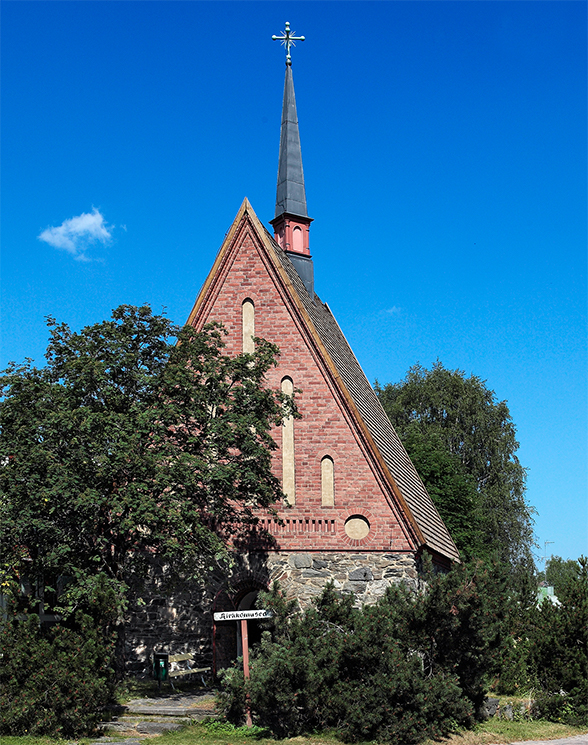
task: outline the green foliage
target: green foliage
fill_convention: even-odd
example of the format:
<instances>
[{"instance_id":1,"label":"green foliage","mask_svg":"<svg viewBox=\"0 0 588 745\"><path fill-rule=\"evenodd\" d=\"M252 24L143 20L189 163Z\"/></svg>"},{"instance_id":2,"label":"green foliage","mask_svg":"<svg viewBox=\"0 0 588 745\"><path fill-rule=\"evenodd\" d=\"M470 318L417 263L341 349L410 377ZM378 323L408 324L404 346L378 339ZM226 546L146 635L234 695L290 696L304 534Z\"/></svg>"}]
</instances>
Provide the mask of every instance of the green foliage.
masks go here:
<instances>
[{"instance_id":1,"label":"green foliage","mask_svg":"<svg viewBox=\"0 0 588 745\"><path fill-rule=\"evenodd\" d=\"M385 410L420 472L425 484L466 559L471 558L497 559L512 569L511 589L520 593L534 570L531 550L533 545L532 520L533 511L525 499L525 472L516 455L518 447L515 429L506 402L496 400L494 393L476 376L465 377L464 372L447 370L438 362L429 370L416 364L401 383L375 387Z\"/></svg>"},{"instance_id":2,"label":"green foliage","mask_svg":"<svg viewBox=\"0 0 588 745\"><path fill-rule=\"evenodd\" d=\"M544 580L548 586L553 586L556 597L561 593L565 593L565 589L568 584L578 579L580 575L580 567L578 562L574 560L565 560L558 556L551 556L546 565L545 571L539 574L539 580Z\"/></svg>"},{"instance_id":3,"label":"green foliage","mask_svg":"<svg viewBox=\"0 0 588 745\"><path fill-rule=\"evenodd\" d=\"M110 319L75 332L49 318L50 337L45 368L12 364L0 380L3 398L0 408L0 491L3 512L0 524L0 562L3 593L17 596L25 584L50 586L56 578L67 578L66 591L58 601L64 619L96 598L95 583L108 584L121 618L129 585L143 583L150 556L157 555L179 576L194 577L227 554L226 542L246 541L257 523L256 508L268 508L283 495L277 478L271 473L272 427L281 422L284 412L296 414L292 399L264 386L266 374L276 364L277 347L257 339L255 353L231 357L223 353L223 329L213 324L199 334L189 327L179 330L163 316L154 315L149 307L120 306Z\"/></svg>"},{"instance_id":4,"label":"green foliage","mask_svg":"<svg viewBox=\"0 0 588 745\"><path fill-rule=\"evenodd\" d=\"M548 601L535 608L531 616L530 636L532 641L530 658L541 692L535 704L535 714L571 724L581 723L588 724L588 558L582 557L576 562L577 574L576 579L569 579L560 588L558 598L560 605L555 605Z\"/></svg>"},{"instance_id":5,"label":"green foliage","mask_svg":"<svg viewBox=\"0 0 588 745\"><path fill-rule=\"evenodd\" d=\"M463 564L454 567L451 572L430 577L427 589L420 601L415 603L411 621L413 641L422 652L425 669L433 671L442 670L445 674L457 676L460 687L477 712L483 703L488 686L500 663L500 652L506 612L505 575L500 566L495 565L489 568L479 561L467 565Z\"/></svg>"},{"instance_id":6,"label":"green foliage","mask_svg":"<svg viewBox=\"0 0 588 745\"><path fill-rule=\"evenodd\" d=\"M218 691L216 699L216 707L230 723L238 726L245 722L245 716L246 698L244 682L243 665L242 657L238 657L233 667L221 670L219 674L222 682L222 688Z\"/></svg>"},{"instance_id":7,"label":"green foliage","mask_svg":"<svg viewBox=\"0 0 588 745\"><path fill-rule=\"evenodd\" d=\"M447 734L459 723L466 724L471 720L471 706L463 696L456 676L428 663L422 644L415 646L406 643L410 638L418 642L413 627L403 639L398 627L402 621L397 612L402 610L406 612L405 621L414 621L414 612L419 604L406 593L391 592L381 604L365 607L357 616L353 631L341 645L337 679L330 683L326 708L336 713L343 739L354 742L369 740L394 743L417 743L426 738L437 738Z\"/></svg>"},{"instance_id":8,"label":"green foliage","mask_svg":"<svg viewBox=\"0 0 588 745\"><path fill-rule=\"evenodd\" d=\"M519 694L535 689L537 684L530 658L533 642L529 634L530 614L534 609L519 608L517 612L510 612L505 623L505 630L500 655L500 668L497 676L493 683L493 691L498 694Z\"/></svg>"},{"instance_id":9,"label":"green foliage","mask_svg":"<svg viewBox=\"0 0 588 745\"><path fill-rule=\"evenodd\" d=\"M417 743L428 737L440 737L459 725L472 725L476 709L483 701L486 682L494 671L503 615L498 593L491 591L492 577L478 565L470 568L460 567L445 575L430 575L427 590L416 595L403 586L392 588L376 605L354 608L352 596L339 597L329 585L313 606L302 614L283 601L276 585L264 598L264 604L277 612L274 630L263 632L260 647L252 654L250 682L246 685L238 665L225 673L219 705L230 721L241 722L247 693L254 720L281 738L333 727L348 741L374 740L391 743Z\"/></svg>"},{"instance_id":10,"label":"green foliage","mask_svg":"<svg viewBox=\"0 0 588 745\"><path fill-rule=\"evenodd\" d=\"M270 732L265 728L254 725L250 727L244 726L236 726L230 722L211 719L211 720L203 722L202 726L210 735L217 735L230 736L258 740L269 736Z\"/></svg>"},{"instance_id":11,"label":"green foliage","mask_svg":"<svg viewBox=\"0 0 588 745\"><path fill-rule=\"evenodd\" d=\"M565 573L558 586L558 601L555 605L549 600L524 606L520 604L511 605L507 621L508 632L504 640L500 673L495 688L498 693L513 693L529 691L534 699L533 716L571 724L588 724L588 560L582 557L578 561L556 562L565 567Z\"/></svg>"},{"instance_id":12,"label":"green foliage","mask_svg":"<svg viewBox=\"0 0 588 745\"><path fill-rule=\"evenodd\" d=\"M480 558L489 552L484 547L481 520L477 510L478 496L474 479L464 468L458 456L448 450L440 433L433 431L423 431L416 422L410 422L404 431L403 442L419 475L425 484L451 535L466 561L476 557Z\"/></svg>"},{"instance_id":13,"label":"green foliage","mask_svg":"<svg viewBox=\"0 0 588 745\"><path fill-rule=\"evenodd\" d=\"M2 659L0 670L0 734L23 735L27 734L72 737L91 733L101 717L100 707L107 703L113 692L113 671L111 664L114 645L104 638L101 630L90 616L79 612L71 620L71 628L60 625L42 629L37 615L31 614L20 620L14 619L0 623L0 652Z\"/></svg>"}]
</instances>

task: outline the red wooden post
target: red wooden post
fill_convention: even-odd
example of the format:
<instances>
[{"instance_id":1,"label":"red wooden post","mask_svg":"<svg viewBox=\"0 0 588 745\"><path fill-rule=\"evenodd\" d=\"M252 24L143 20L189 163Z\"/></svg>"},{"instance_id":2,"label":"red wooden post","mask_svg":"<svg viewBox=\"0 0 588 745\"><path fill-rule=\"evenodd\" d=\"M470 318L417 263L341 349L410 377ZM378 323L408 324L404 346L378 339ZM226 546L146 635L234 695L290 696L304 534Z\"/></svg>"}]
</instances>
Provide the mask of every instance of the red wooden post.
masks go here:
<instances>
[{"instance_id":1,"label":"red wooden post","mask_svg":"<svg viewBox=\"0 0 588 745\"><path fill-rule=\"evenodd\" d=\"M243 664L244 678L246 682L250 679L249 655L248 630L247 619L267 619L273 616L273 612L262 609L250 609L241 611L216 612L212 614L215 625L217 621L241 621L241 633ZM246 722L248 727L252 727L251 709L249 695L246 698Z\"/></svg>"},{"instance_id":2,"label":"red wooden post","mask_svg":"<svg viewBox=\"0 0 588 745\"><path fill-rule=\"evenodd\" d=\"M248 631L248 623L247 619L241 619L241 628L242 646L243 662L244 678L246 681L250 679L249 656ZM247 727L252 727L252 721L250 707L249 697L247 694L246 701L246 723Z\"/></svg>"}]
</instances>

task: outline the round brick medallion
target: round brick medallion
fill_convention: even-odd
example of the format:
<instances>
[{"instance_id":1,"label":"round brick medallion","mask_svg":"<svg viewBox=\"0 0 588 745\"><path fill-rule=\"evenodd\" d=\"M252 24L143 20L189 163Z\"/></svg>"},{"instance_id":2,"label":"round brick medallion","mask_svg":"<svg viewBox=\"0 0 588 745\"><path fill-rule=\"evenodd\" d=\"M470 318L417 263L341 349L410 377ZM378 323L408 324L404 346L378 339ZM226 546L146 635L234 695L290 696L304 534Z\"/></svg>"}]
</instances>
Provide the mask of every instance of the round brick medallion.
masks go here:
<instances>
[{"instance_id":1,"label":"round brick medallion","mask_svg":"<svg viewBox=\"0 0 588 745\"><path fill-rule=\"evenodd\" d=\"M366 538L370 530L370 525L367 519L360 515L351 515L345 522L345 531L348 537L355 540L360 540Z\"/></svg>"}]
</instances>

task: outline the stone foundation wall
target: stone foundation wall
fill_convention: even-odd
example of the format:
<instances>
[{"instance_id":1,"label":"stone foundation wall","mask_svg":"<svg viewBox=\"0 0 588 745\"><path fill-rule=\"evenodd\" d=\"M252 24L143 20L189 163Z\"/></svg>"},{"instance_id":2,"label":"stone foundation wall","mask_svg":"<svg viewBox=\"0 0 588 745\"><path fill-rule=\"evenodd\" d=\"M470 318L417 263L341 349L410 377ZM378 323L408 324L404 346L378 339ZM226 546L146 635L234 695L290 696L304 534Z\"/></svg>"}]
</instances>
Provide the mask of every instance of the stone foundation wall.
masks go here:
<instances>
[{"instance_id":1,"label":"stone foundation wall","mask_svg":"<svg viewBox=\"0 0 588 745\"><path fill-rule=\"evenodd\" d=\"M271 581L279 581L286 595L291 598L297 598L302 608L307 607L322 591L328 582L333 581L336 590L344 594L351 593L355 595L357 606L374 603L383 596L389 586L402 582L416 590L419 582L418 566L413 554L378 553L280 553L267 556L267 562L270 573Z\"/></svg>"},{"instance_id":2,"label":"stone foundation wall","mask_svg":"<svg viewBox=\"0 0 588 745\"><path fill-rule=\"evenodd\" d=\"M402 582L416 590L419 585L419 564L412 553L331 553L327 552L295 553L280 552L276 553L251 553L238 556L228 573L212 572L203 583L186 583L171 591L164 567L154 565L148 588L130 604L126 626L126 657L128 671L135 674L149 673L149 657L154 649L172 653L197 652L200 666L211 665L213 656L213 610L232 610L242 594L253 589L268 589L274 581L278 581L287 597L297 599L302 609L307 608L331 580L336 590L344 594L354 593L357 606L374 603L385 594L387 587Z\"/></svg>"},{"instance_id":3,"label":"stone foundation wall","mask_svg":"<svg viewBox=\"0 0 588 745\"><path fill-rule=\"evenodd\" d=\"M171 588L164 567L153 565L147 586L141 593L131 599L125 623L125 653L127 670L133 674L150 673L150 656L153 651L174 653L196 652L203 666L210 665L212 657L212 619L211 610L215 596L226 580L220 573L212 573L204 583L190 582Z\"/></svg>"}]
</instances>

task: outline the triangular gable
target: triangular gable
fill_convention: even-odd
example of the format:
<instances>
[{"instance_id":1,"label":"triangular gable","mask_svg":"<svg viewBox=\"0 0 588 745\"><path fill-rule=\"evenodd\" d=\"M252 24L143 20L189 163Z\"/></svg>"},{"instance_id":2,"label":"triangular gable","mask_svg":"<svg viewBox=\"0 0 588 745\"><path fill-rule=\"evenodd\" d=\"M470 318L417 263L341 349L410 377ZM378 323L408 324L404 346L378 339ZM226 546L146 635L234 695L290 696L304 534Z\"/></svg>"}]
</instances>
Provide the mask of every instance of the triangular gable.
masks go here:
<instances>
[{"instance_id":1,"label":"triangular gable","mask_svg":"<svg viewBox=\"0 0 588 745\"><path fill-rule=\"evenodd\" d=\"M349 426L353 428L376 479L387 499L391 510L403 530L397 544L417 550L424 546L450 560L460 560L457 549L407 454L330 310L316 295L311 298L288 257L276 243L257 218L246 198L225 238L187 322L197 327L214 318L213 310L221 292L227 293L227 282L242 245L254 245L295 325L312 352L315 363L320 366L345 413ZM326 548L331 542L321 535L322 545ZM280 339L259 333L280 345ZM320 520L319 532L325 529L325 523ZM370 550L370 545L357 546L363 550ZM303 380L295 383L304 389ZM308 521L313 519L309 516L299 519ZM235 312L239 309L234 296ZM295 514L290 511L283 516Z\"/></svg>"}]
</instances>

